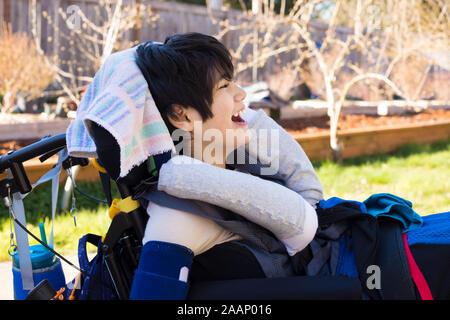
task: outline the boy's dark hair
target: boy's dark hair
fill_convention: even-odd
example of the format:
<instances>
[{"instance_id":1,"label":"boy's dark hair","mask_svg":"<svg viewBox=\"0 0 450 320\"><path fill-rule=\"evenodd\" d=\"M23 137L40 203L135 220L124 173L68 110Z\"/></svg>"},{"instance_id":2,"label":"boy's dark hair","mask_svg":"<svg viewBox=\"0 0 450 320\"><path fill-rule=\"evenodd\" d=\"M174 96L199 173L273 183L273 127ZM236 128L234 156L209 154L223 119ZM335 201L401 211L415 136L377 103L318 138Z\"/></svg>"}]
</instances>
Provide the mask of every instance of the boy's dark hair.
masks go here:
<instances>
[{"instance_id":1,"label":"boy's dark hair","mask_svg":"<svg viewBox=\"0 0 450 320\"><path fill-rule=\"evenodd\" d=\"M168 120L169 115L174 112L172 106L176 104L186 107L190 106L198 111L204 120L213 117L210 107L213 101L213 90L218 81L223 78L232 81L234 74L234 69L231 56L225 46L212 36L196 33L175 34L166 38L163 44L149 41L138 46L136 62L147 81L152 96L171 134L175 129Z\"/></svg>"}]
</instances>

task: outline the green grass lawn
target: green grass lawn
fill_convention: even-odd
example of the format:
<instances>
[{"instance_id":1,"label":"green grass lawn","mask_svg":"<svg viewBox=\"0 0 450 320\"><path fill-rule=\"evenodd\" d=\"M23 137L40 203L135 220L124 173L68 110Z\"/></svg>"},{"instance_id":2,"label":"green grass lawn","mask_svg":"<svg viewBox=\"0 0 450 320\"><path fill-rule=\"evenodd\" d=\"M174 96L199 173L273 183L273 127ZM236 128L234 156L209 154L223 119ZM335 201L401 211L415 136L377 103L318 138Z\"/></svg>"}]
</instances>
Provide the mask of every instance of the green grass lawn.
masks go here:
<instances>
[{"instance_id":1,"label":"green grass lawn","mask_svg":"<svg viewBox=\"0 0 450 320\"><path fill-rule=\"evenodd\" d=\"M318 162L313 163L322 182L326 199L334 196L346 199L363 201L373 194L386 192L394 194L412 202L414 210L421 215L450 211L450 140L428 145L407 145L390 154L380 154L344 160L343 164L337 164L330 161ZM110 220L106 212L106 206L85 198L76 192L76 205L79 210L77 216L77 227L74 226L73 219L67 211L57 213L54 223L55 247L61 254L72 254L77 253L78 239L87 233L102 234L106 233ZM24 203L29 228L34 234L39 235L38 223L44 221L48 238L51 230L51 195L51 182L36 188L25 198ZM7 251L9 244L10 225L7 208L1 202L0 207L0 262L8 259ZM101 183L89 183L80 181L76 184L84 191L99 198L103 198ZM113 196L118 197L117 189L113 189ZM30 244L36 244L35 240L30 237ZM63 187L59 190L61 197Z\"/></svg>"},{"instance_id":2,"label":"green grass lawn","mask_svg":"<svg viewBox=\"0 0 450 320\"><path fill-rule=\"evenodd\" d=\"M329 198L334 196L346 199L362 201L366 199L371 195L377 193L391 193L408 200L412 202L414 210L421 215L450 211L450 140L428 145L407 145L390 154L380 154L344 160L343 164L338 164L328 161L313 164L323 184L325 198Z\"/></svg>"},{"instance_id":3,"label":"green grass lawn","mask_svg":"<svg viewBox=\"0 0 450 320\"><path fill-rule=\"evenodd\" d=\"M78 240L87 233L97 234L101 235L105 234L111 221L107 213L107 205L90 200L75 192L77 212L76 217L77 226L74 225L74 221L71 215L68 211L57 211L53 227L54 229L54 235L55 249L62 254L76 254L78 245ZM40 236L38 223L44 221L45 225L47 239L49 239L51 231L51 182L37 186L24 200L24 204L28 227L35 235ZM8 211L4 203L0 203L0 246L0 261L6 261L9 257L7 251L9 246L10 232L10 227ZM100 182L94 183L82 181L78 181L77 186L83 191L98 198L105 199L102 187ZM112 192L113 197L119 198L119 193L113 185ZM64 184L59 187L59 200L62 197ZM30 245L37 244L37 242L29 236ZM95 247L89 245L89 251L93 251Z\"/></svg>"}]
</instances>

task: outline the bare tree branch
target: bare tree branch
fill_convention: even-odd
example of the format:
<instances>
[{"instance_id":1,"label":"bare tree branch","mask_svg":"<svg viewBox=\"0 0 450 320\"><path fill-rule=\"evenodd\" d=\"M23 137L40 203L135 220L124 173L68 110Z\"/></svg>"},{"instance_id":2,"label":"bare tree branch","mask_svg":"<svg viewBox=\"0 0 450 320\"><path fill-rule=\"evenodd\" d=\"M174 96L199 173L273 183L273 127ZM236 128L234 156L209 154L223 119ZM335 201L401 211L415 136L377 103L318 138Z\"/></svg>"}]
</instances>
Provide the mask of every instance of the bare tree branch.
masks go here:
<instances>
[{"instance_id":1,"label":"bare tree branch","mask_svg":"<svg viewBox=\"0 0 450 320\"><path fill-rule=\"evenodd\" d=\"M337 137L337 124L343 103L354 87L364 84L369 90L383 92L388 88L405 99L417 98L422 90L430 65L420 71L420 80L413 92L400 82L398 67L404 64L406 58L419 55L424 57L423 50L448 48L447 28L440 26L423 28L418 12L420 6L417 0L408 1L404 0L389 2L378 0L335 1L327 25L322 25L312 19L315 9L327 1L313 0L295 0L292 7L285 15L285 4L282 0L280 13L274 11L273 2L269 0L263 2L263 13L254 15L244 12L241 23L233 26L227 21L221 22L219 34L221 38L229 32L240 32L240 42L236 50L231 49L234 58L238 60L237 73L256 66L261 67L272 58L294 50L298 53L296 60L284 66L312 79L314 87L328 104L331 124L330 146L338 153L340 147ZM447 5L438 4L439 0L429 0L437 20L444 25L448 25ZM338 22L342 20L341 15L343 11L350 13L346 22L351 29L342 28ZM258 50L249 55L246 49L252 44L257 46ZM256 29L264 36L257 38L252 31Z\"/></svg>"},{"instance_id":2,"label":"bare tree branch","mask_svg":"<svg viewBox=\"0 0 450 320\"><path fill-rule=\"evenodd\" d=\"M79 87L90 83L93 79L92 72L98 69L109 55L115 50L133 45L134 43L130 41L124 41L124 35L131 29L140 26L145 15L146 23L150 24L157 20L158 16L152 13L150 6L145 6L141 4L136 4L132 7L123 5L123 0L108 0L106 1L100 1L98 6L94 7L95 14L90 20L81 9L76 12L77 16L80 20L80 29L70 29L70 36L60 29L58 25L53 25L58 31L61 38L68 40L72 47L73 51L77 51L84 59L84 63L83 67L75 66L73 61L62 61L57 57L50 59L46 58L46 62L51 69L56 73L56 81L60 84L68 96L78 104L80 100L79 94ZM44 52L41 46L41 41L37 34L37 21L36 0L31 0L31 31L36 45L40 53L44 56ZM68 21L67 13L60 8L57 13L64 21ZM44 18L47 18L49 25L53 23L50 16L45 14ZM88 75L82 75L86 70L91 73Z\"/></svg>"}]
</instances>

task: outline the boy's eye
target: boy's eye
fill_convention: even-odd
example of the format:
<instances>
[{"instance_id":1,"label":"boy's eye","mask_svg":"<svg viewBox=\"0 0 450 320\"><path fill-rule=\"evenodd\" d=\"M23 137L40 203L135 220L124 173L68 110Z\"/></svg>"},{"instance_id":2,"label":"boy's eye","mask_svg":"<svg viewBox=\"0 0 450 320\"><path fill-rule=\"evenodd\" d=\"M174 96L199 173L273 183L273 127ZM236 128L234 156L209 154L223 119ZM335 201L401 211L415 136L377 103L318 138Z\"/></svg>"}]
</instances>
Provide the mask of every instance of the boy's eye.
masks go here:
<instances>
[{"instance_id":1,"label":"boy's eye","mask_svg":"<svg viewBox=\"0 0 450 320\"><path fill-rule=\"evenodd\" d=\"M230 83L228 82L225 83L219 86L219 89L225 88L229 86Z\"/></svg>"}]
</instances>

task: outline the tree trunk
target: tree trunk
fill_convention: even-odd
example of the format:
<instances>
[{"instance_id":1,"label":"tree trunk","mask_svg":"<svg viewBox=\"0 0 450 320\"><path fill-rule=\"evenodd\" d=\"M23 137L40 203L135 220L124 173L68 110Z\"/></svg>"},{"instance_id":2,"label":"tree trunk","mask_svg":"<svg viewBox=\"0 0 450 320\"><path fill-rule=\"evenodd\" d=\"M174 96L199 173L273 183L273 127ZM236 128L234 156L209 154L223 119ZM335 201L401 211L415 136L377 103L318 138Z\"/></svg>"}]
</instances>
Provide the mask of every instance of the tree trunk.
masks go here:
<instances>
[{"instance_id":1,"label":"tree trunk","mask_svg":"<svg viewBox=\"0 0 450 320\"><path fill-rule=\"evenodd\" d=\"M8 113L12 111L14 107L16 93L10 91L6 91L3 97L3 107L1 111L4 113Z\"/></svg>"},{"instance_id":2,"label":"tree trunk","mask_svg":"<svg viewBox=\"0 0 450 320\"><path fill-rule=\"evenodd\" d=\"M341 151L342 151L341 145L337 134L338 125L339 113L341 112L338 112L339 108L335 105L332 106L332 111L329 115L330 119L330 146L332 151L332 155L333 161L337 162L338 163L342 163L343 160Z\"/></svg>"}]
</instances>

